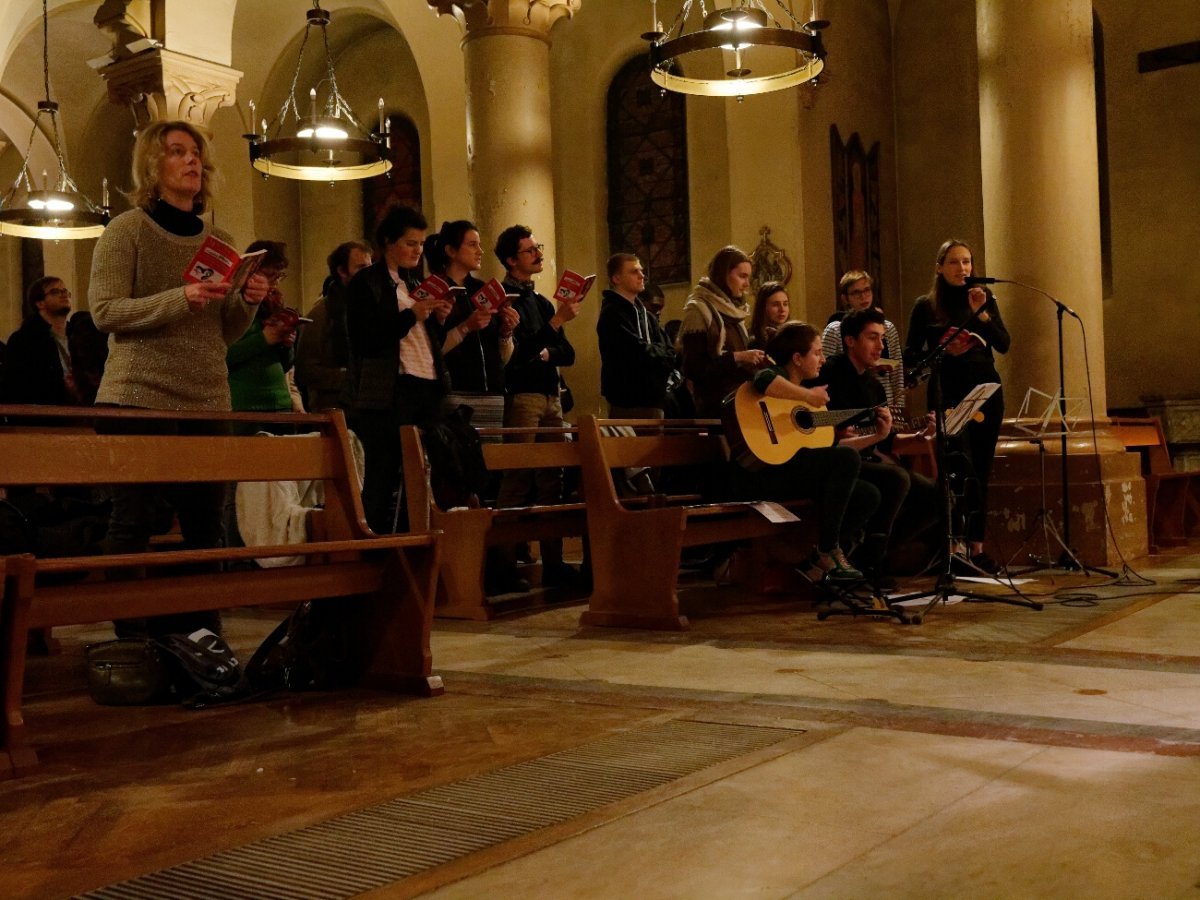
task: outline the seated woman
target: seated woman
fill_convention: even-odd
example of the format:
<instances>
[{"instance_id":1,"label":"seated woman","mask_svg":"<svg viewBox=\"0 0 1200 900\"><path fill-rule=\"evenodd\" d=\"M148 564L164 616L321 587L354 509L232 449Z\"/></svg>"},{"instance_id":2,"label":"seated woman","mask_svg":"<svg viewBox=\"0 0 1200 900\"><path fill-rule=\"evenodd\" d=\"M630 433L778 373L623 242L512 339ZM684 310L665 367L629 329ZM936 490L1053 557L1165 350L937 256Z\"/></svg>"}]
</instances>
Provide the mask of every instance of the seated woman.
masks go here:
<instances>
[{"instance_id":1,"label":"seated woman","mask_svg":"<svg viewBox=\"0 0 1200 900\"><path fill-rule=\"evenodd\" d=\"M819 530L817 546L801 572L808 578L845 582L862 580L862 573L849 564L843 550L856 540L881 499L878 489L858 479L861 455L851 446L832 446L820 448L800 448L787 462L751 470L734 462L731 477L735 493L744 499L781 501L812 498L818 506ZM817 330L802 322L789 322L782 326L766 347L766 353L776 363L758 371L752 381L755 392L767 397L799 401L813 407L826 407L829 397L825 387L805 385L817 377L824 359Z\"/></svg>"},{"instance_id":2,"label":"seated woman","mask_svg":"<svg viewBox=\"0 0 1200 900\"><path fill-rule=\"evenodd\" d=\"M783 324L790 320L790 301L782 282L768 281L762 285L758 291L749 329L750 335L750 347L756 349L763 349Z\"/></svg>"}]
</instances>

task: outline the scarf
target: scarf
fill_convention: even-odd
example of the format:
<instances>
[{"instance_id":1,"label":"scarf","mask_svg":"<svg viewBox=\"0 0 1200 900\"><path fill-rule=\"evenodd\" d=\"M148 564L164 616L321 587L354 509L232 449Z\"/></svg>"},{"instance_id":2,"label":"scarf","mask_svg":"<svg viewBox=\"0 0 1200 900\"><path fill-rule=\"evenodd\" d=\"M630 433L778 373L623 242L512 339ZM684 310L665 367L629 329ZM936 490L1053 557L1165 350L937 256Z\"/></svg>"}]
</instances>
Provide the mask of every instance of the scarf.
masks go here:
<instances>
[{"instance_id":1,"label":"scarf","mask_svg":"<svg viewBox=\"0 0 1200 900\"><path fill-rule=\"evenodd\" d=\"M750 313L748 306L733 301L706 276L701 278L687 299L679 332L680 338L687 333L703 332L709 335L709 351L714 358L723 351L725 342L725 319L731 319L743 333L743 344L749 344L743 322Z\"/></svg>"}]
</instances>

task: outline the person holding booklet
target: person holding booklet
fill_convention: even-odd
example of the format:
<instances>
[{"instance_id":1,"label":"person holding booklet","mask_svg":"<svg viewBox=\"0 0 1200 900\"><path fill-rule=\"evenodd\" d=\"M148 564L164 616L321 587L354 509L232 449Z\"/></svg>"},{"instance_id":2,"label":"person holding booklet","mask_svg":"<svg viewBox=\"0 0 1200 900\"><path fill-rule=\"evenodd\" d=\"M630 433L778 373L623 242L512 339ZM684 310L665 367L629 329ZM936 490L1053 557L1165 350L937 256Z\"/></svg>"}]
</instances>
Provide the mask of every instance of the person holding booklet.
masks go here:
<instances>
[{"instance_id":1,"label":"person holding booklet","mask_svg":"<svg viewBox=\"0 0 1200 900\"><path fill-rule=\"evenodd\" d=\"M495 247L495 254L507 271L503 286L512 296L512 306L519 315L513 353L506 367L505 426L561 428L564 423L559 387L559 367L572 366L576 355L563 327L577 316L580 300L561 300L556 306L537 291L533 280L543 269L543 248L526 225L514 225L501 232ZM516 470L504 473L497 502L500 507L519 507L533 499L537 504L554 504L562 501L563 480L562 469L542 469L535 472ZM562 540L540 541L543 587L577 587L581 573L562 561ZM514 590L527 589L529 585L512 574L508 584L494 587ZM537 440L562 440L561 435L539 435ZM533 435L512 438L518 441L533 441Z\"/></svg>"},{"instance_id":2,"label":"person holding booklet","mask_svg":"<svg viewBox=\"0 0 1200 900\"><path fill-rule=\"evenodd\" d=\"M663 419L669 380L675 368L675 352L656 318L641 302L638 295L645 289L645 276L641 262L635 254L618 252L609 258L606 266L611 289L605 290L596 327L601 361L601 392L609 404L609 415L614 418Z\"/></svg>"},{"instance_id":3,"label":"person holding booklet","mask_svg":"<svg viewBox=\"0 0 1200 900\"><path fill-rule=\"evenodd\" d=\"M910 316L904 359L908 367L917 363L961 326L967 327L948 344L941 362L939 379L928 386L928 409L946 409L957 405L977 385L990 382L1001 383L992 352L1007 353L1012 340L1003 322L995 297L984 287L966 285L973 271L973 254L967 243L952 238L941 245L937 254L934 279L930 292L917 300ZM978 502L967 517L966 532L970 562L974 567L991 575L999 571L999 564L984 551L988 485L1004 411L1003 391L999 388L982 407L982 421L969 423L963 433L964 449L978 481Z\"/></svg>"},{"instance_id":4,"label":"person holding booklet","mask_svg":"<svg viewBox=\"0 0 1200 900\"><path fill-rule=\"evenodd\" d=\"M494 311L481 295L487 285L471 274L482 266L483 256L480 233L474 224L466 219L443 223L441 230L426 241L425 254L431 271L441 276L449 288L453 309L446 321L446 333L442 348L451 383L446 405L452 410L463 404L473 409L472 424L478 427L503 425L505 365L513 354L515 329L521 316L505 301Z\"/></svg>"},{"instance_id":5,"label":"person holding booklet","mask_svg":"<svg viewBox=\"0 0 1200 900\"><path fill-rule=\"evenodd\" d=\"M249 328L227 351L227 361L233 409L239 411L289 412L294 410L286 373L292 368L299 321L296 315L284 307L278 284L286 278L289 263L284 242L261 240L252 243L247 249L247 254L264 250L258 272L269 282L270 291ZM285 426L242 423L246 433L253 434L261 430L286 433Z\"/></svg>"},{"instance_id":6,"label":"person holding booklet","mask_svg":"<svg viewBox=\"0 0 1200 900\"><path fill-rule=\"evenodd\" d=\"M179 120L151 123L138 134L133 153L131 209L113 219L94 246L88 301L97 327L110 335L110 351L95 402L100 405L169 410L229 411L232 405L225 361L227 349L245 332L270 287L261 275L251 275L239 292L228 281L184 282L196 252L212 233L229 245L233 240L200 217L211 204L211 183L215 170L207 137L193 125ZM158 498L165 495L177 512L185 548L217 547L222 539L221 517L225 485L202 484L114 487L106 550L112 553L145 552L158 515ZM201 627L219 630L219 615L208 612L161 617L147 622L114 622L119 636L192 632ZM97 430L126 433L209 434L226 430L216 423L181 420L97 421Z\"/></svg>"},{"instance_id":7,"label":"person holding booklet","mask_svg":"<svg viewBox=\"0 0 1200 900\"><path fill-rule=\"evenodd\" d=\"M395 505L401 478L400 425L424 425L439 419L448 379L442 353L446 320L452 308L447 296L420 291L420 266L427 225L424 215L409 207L394 207L384 216L375 233L383 258L355 274L347 287L347 332L350 349L348 380L350 425L363 444L365 465L362 499L370 529L380 534L395 531L403 517L403 505Z\"/></svg>"}]
</instances>

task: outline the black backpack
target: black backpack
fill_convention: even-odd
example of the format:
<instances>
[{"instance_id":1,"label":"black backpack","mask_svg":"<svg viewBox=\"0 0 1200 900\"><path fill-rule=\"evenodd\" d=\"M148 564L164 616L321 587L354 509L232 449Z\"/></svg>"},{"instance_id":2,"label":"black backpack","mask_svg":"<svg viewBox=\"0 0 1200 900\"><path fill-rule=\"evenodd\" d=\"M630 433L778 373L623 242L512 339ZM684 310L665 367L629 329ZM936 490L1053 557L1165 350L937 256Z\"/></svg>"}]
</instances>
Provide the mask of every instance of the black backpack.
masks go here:
<instances>
[{"instance_id":1,"label":"black backpack","mask_svg":"<svg viewBox=\"0 0 1200 900\"><path fill-rule=\"evenodd\" d=\"M422 433L423 444L431 472L431 487L435 501L442 510L458 507L479 507L481 496L488 484L488 475L478 432L470 424L470 410L461 406L436 422L425 426Z\"/></svg>"}]
</instances>

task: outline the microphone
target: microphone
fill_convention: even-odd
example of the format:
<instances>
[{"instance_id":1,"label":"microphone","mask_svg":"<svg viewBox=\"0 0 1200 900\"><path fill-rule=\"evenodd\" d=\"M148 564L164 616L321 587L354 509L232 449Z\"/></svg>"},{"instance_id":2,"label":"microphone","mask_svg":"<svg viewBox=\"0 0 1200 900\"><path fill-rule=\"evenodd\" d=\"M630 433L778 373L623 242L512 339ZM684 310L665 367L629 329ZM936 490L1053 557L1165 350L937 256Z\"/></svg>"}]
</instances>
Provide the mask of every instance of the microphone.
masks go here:
<instances>
[{"instance_id":1,"label":"microphone","mask_svg":"<svg viewBox=\"0 0 1200 900\"><path fill-rule=\"evenodd\" d=\"M1005 283L1004 279L991 277L973 276L965 278L965 284L969 287L979 285L987 285L999 283Z\"/></svg>"}]
</instances>

